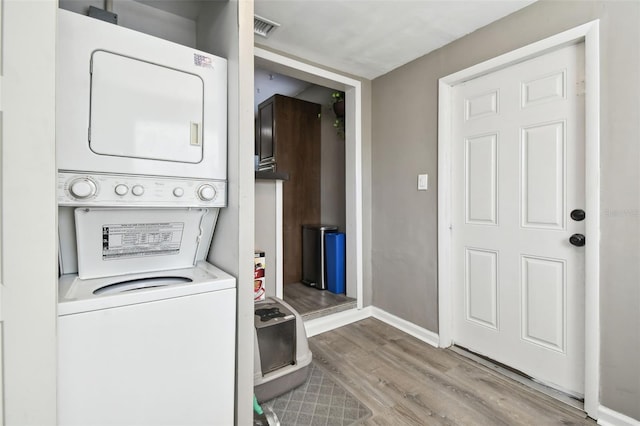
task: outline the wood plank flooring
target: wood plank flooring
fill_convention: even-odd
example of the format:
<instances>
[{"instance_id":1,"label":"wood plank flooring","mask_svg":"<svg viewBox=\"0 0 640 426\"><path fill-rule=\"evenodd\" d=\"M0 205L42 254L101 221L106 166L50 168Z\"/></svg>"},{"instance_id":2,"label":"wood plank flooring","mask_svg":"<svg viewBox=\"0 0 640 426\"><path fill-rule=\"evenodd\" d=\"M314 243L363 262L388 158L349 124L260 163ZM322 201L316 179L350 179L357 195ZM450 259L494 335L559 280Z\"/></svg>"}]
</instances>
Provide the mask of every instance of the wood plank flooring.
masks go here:
<instances>
[{"instance_id":1,"label":"wood plank flooring","mask_svg":"<svg viewBox=\"0 0 640 426\"><path fill-rule=\"evenodd\" d=\"M348 390L372 410L373 415L359 424L364 425L397 426L404 425L596 425L581 411L565 405L543 394L526 387L449 350L437 349L378 320L370 318L310 338L309 342L314 359Z\"/></svg>"},{"instance_id":2,"label":"wood plank flooring","mask_svg":"<svg viewBox=\"0 0 640 426\"><path fill-rule=\"evenodd\" d=\"M350 298L343 294L336 294L332 293L327 290L319 290L300 283L291 283L283 286L284 300L288 303L306 320L328 315L356 307L356 299Z\"/></svg>"}]
</instances>

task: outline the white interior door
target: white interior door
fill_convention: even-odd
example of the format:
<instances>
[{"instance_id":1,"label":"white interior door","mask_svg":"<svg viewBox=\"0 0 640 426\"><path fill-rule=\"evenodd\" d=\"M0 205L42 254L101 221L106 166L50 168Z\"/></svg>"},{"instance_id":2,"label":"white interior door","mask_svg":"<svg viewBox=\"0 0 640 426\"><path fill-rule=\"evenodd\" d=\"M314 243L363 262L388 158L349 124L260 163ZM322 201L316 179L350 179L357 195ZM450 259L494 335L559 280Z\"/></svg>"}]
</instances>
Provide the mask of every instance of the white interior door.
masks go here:
<instances>
[{"instance_id":1,"label":"white interior door","mask_svg":"<svg viewBox=\"0 0 640 426\"><path fill-rule=\"evenodd\" d=\"M575 395L584 394L584 249L569 242L574 234L584 234L584 221L572 219L572 211L585 208L584 172L584 44L569 46L460 84L453 88L452 207L453 339L456 344L515 368L536 379Z\"/></svg>"}]
</instances>

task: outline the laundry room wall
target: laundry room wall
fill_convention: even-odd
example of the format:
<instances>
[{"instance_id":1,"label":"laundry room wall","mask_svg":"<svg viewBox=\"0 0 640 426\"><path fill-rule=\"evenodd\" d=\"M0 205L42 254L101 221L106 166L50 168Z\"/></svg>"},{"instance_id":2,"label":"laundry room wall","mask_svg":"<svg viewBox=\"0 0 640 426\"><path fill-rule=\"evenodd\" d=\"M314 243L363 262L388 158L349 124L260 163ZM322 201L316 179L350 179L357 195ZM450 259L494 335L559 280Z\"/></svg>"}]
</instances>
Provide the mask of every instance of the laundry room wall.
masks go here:
<instances>
[{"instance_id":1,"label":"laundry room wall","mask_svg":"<svg viewBox=\"0 0 640 426\"><path fill-rule=\"evenodd\" d=\"M324 87L314 85L299 93L296 98L316 103L321 105L321 198L321 220L322 224L337 225L342 233L346 231L345 180L345 139L338 135L336 129L333 125L335 121L335 114L332 108L332 94L334 90Z\"/></svg>"},{"instance_id":2,"label":"laundry room wall","mask_svg":"<svg viewBox=\"0 0 640 426\"><path fill-rule=\"evenodd\" d=\"M118 25L180 44L191 47L196 47L196 22L192 20L131 0L115 0L113 4L113 13L118 14ZM59 7L68 10L87 16L90 5L100 9L104 8L104 0L59 0Z\"/></svg>"},{"instance_id":3,"label":"laundry room wall","mask_svg":"<svg viewBox=\"0 0 640 426\"><path fill-rule=\"evenodd\" d=\"M640 138L640 26L640 3L636 1L546 1L542 0L393 71L373 81L373 209L373 305L432 331L438 332L437 276L437 175L438 79L452 73L595 19L600 19L601 89L601 219L600 263L601 377L600 401L603 406L640 421L640 314L638 308L640 300L640 220L640 150L637 143ZM416 192L416 176L428 172L430 189L426 192Z\"/></svg>"},{"instance_id":4,"label":"laundry room wall","mask_svg":"<svg viewBox=\"0 0 640 426\"><path fill-rule=\"evenodd\" d=\"M237 280L236 410L236 425L252 424L253 384L253 355L254 319L253 286L254 224L254 112L253 13L253 2L237 0L219 2L204 2L197 24L197 47L228 59L228 206L221 211L208 260L235 276Z\"/></svg>"},{"instance_id":5,"label":"laundry room wall","mask_svg":"<svg viewBox=\"0 0 640 426\"><path fill-rule=\"evenodd\" d=\"M5 1L1 3L2 46L0 50L2 94L0 125L2 142L0 146L1 216L2 272L0 290L2 329L2 416L0 421L8 425L56 425L56 380L57 264L56 183L55 148L55 54L57 1Z\"/></svg>"}]
</instances>

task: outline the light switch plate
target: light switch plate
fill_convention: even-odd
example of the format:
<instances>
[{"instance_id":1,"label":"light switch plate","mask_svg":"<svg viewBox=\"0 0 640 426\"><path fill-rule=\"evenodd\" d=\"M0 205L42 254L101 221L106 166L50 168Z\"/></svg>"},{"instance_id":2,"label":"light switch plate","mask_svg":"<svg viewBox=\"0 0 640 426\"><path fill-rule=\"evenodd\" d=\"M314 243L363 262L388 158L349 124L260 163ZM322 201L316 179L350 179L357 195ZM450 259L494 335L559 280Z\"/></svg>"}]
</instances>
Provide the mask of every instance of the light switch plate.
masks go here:
<instances>
[{"instance_id":1,"label":"light switch plate","mask_svg":"<svg viewBox=\"0 0 640 426\"><path fill-rule=\"evenodd\" d=\"M418 177L418 190L422 190L426 191L428 188L428 175L426 174L419 174Z\"/></svg>"}]
</instances>

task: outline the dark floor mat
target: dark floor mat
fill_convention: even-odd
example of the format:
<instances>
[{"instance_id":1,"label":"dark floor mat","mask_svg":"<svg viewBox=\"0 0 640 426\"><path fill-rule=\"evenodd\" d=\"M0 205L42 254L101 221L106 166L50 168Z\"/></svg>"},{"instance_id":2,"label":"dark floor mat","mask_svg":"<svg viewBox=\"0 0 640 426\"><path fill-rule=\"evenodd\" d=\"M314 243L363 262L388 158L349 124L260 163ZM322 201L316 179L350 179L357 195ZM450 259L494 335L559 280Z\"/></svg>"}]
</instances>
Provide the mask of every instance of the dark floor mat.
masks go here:
<instances>
[{"instance_id":1,"label":"dark floor mat","mask_svg":"<svg viewBox=\"0 0 640 426\"><path fill-rule=\"evenodd\" d=\"M312 361L309 370L309 376L306 382L297 388L285 394L264 403L263 405L270 408L278 417L282 426L346 426L371 415L371 411L350 393L346 390Z\"/></svg>"}]
</instances>

